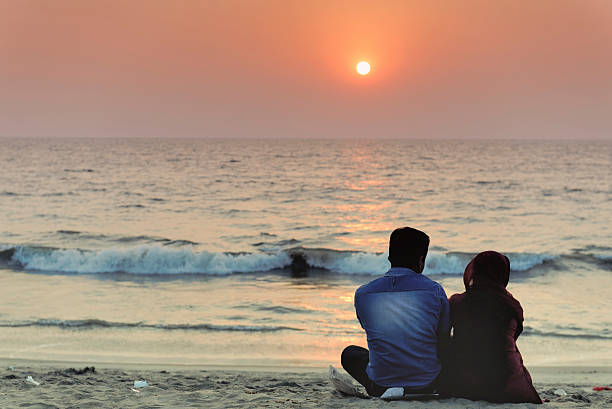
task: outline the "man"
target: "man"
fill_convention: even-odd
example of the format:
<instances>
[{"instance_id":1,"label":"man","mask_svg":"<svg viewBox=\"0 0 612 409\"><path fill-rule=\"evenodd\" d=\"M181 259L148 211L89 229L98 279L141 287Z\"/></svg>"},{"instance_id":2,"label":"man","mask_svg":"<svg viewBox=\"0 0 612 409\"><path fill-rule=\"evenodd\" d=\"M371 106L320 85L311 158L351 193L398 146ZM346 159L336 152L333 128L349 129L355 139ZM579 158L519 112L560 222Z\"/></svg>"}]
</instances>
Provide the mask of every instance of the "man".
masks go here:
<instances>
[{"instance_id":1,"label":"man","mask_svg":"<svg viewBox=\"0 0 612 409\"><path fill-rule=\"evenodd\" d=\"M355 307L360 324L366 332L369 350L356 346L349 346L343 351L341 359L343 368L354 378L365 387L369 395L379 397L390 387L403 387L406 393L433 393L441 368L439 354L449 341L449 303L443 288L437 283L422 275L429 244L429 237L421 231L408 227L394 230L390 237L388 258L392 268L383 276L360 287L355 293Z\"/></svg>"}]
</instances>

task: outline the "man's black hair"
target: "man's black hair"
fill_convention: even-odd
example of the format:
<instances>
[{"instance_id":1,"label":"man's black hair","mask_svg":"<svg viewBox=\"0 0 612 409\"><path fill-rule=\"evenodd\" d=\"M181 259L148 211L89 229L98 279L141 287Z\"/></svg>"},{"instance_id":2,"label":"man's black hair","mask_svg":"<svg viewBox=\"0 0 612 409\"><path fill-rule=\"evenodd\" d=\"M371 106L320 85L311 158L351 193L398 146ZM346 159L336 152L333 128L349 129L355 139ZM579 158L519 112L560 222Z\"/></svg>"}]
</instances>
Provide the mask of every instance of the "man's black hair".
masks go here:
<instances>
[{"instance_id":1,"label":"man's black hair","mask_svg":"<svg viewBox=\"0 0 612 409\"><path fill-rule=\"evenodd\" d=\"M389 246L389 260L392 266L413 268L418 265L419 259L427 255L430 240L428 235L421 231L410 227L403 227L393 231L390 237Z\"/></svg>"}]
</instances>

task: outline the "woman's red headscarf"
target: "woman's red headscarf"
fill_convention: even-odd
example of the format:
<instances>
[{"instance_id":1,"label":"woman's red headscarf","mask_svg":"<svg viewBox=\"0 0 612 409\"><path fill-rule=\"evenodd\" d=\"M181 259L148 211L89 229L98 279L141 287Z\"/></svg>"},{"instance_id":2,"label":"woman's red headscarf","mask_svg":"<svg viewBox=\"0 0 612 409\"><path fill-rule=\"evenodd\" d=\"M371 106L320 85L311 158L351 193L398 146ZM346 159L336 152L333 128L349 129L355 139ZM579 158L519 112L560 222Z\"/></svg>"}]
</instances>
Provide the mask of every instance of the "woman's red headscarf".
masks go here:
<instances>
[{"instance_id":1,"label":"woman's red headscarf","mask_svg":"<svg viewBox=\"0 0 612 409\"><path fill-rule=\"evenodd\" d=\"M480 291L493 290L495 296L507 306L513 313L513 315L522 330L523 310L518 301L505 288L509 282L510 268L510 260L504 255L494 251L485 251L475 256L470 262L465 270L463 279L466 290L468 294L475 291ZM473 280L472 286L469 284Z\"/></svg>"},{"instance_id":2,"label":"woman's red headscarf","mask_svg":"<svg viewBox=\"0 0 612 409\"><path fill-rule=\"evenodd\" d=\"M474 278L473 286L482 287L497 287L504 288L508 285L510 270L510 263L508 258L503 254L493 251L487 251L480 253L471 260L465 270L463 279L466 290L468 290L472 287L469 283Z\"/></svg>"}]
</instances>

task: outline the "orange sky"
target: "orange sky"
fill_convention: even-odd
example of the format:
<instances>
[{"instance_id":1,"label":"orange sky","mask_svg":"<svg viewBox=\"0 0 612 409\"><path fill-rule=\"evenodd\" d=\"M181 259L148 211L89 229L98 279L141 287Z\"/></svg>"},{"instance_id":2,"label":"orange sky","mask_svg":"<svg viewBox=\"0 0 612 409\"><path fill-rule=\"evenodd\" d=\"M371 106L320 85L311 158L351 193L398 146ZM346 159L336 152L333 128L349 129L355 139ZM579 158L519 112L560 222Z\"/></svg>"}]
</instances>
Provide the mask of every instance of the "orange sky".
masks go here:
<instances>
[{"instance_id":1,"label":"orange sky","mask_svg":"<svg viewBox=\"0 0 612 409\"><path fill-rule=\"evenodd\" d=\"M612 0L471 1L360 1L222 0L218 1L0 0L0 136L322 137L507 138L555 138L612 139ZM358 77L353 66L362 58L373 64L369 77Z\"/></svg>"}]
</instances>

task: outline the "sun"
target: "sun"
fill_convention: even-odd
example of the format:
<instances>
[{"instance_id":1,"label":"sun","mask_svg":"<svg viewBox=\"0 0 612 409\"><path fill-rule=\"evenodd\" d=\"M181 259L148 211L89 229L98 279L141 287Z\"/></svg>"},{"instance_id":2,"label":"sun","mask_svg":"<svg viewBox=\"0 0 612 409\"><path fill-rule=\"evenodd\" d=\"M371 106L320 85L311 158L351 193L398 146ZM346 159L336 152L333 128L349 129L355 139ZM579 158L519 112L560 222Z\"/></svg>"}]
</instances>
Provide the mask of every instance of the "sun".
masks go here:
<instances>
[{"instance_id":1,"label":"sun","mask_svg":"<svg viewBox=\"0 0 612 409\"><path fill-rule=\"evenodd\" d=\"M356 69L357 73L363 76L368 75L371 69L370 64L366 61L361 61L356 65Z\"/></svg>"}]
</instances>

